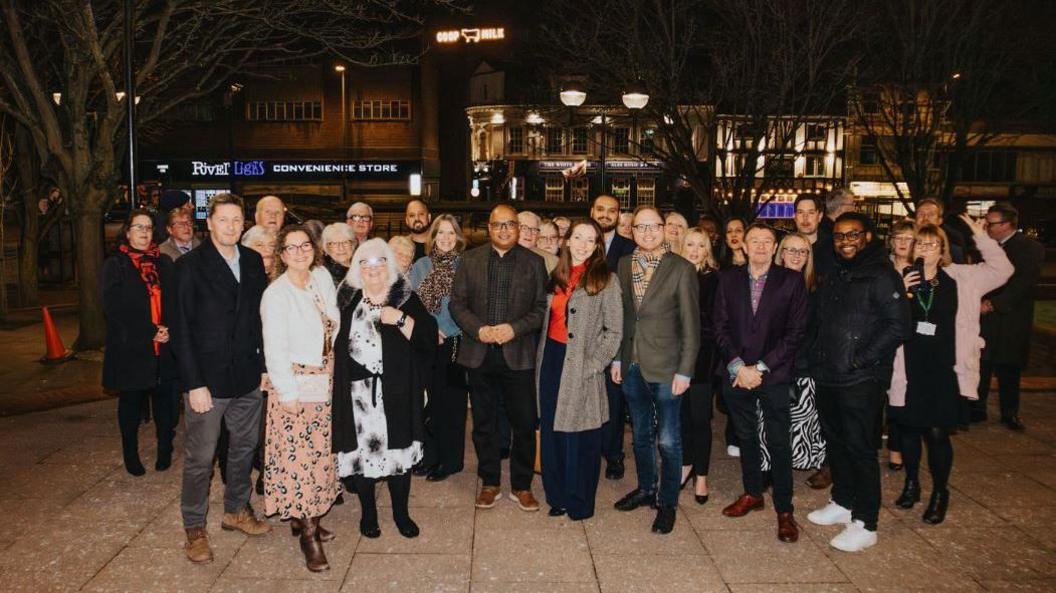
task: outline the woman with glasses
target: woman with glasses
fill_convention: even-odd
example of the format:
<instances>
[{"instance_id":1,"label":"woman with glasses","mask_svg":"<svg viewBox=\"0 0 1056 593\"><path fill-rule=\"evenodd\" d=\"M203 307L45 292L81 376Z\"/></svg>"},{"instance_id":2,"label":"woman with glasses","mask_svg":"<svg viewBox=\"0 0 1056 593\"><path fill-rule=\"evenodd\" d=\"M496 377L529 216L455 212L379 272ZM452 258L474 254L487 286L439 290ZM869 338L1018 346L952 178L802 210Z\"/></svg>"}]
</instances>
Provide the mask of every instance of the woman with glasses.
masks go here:
<instances>
[{"instance_id":1,"label":"woman with glasses","mask_svg":"<svg viewBox=\"0 0 1056 593\"><path fill-rule=\"evenodd\" d=\"M926 224L916 230L913 257L923 259L923 274L918 270L909 270L904 275L905 288L911 299L913 330L896 355L889 397L890 405L901 408L902 450L906 474L904 489L895 505L910 510L922 495L918 477L923 441L927 444L929 469L933 486L931 497L922 518L924 522L935 525L944 521L949 502L948 480L952 469L953 453L950 431L959 421L959 397L977 400L982 339L980 335L980 307L983 296L1002 285L1012 274L1013 268L1000 245L987 235L982 225L964 213L960 218L972 229L974 240L985 261L977 264L953 264L947 235L939 226Z\"/></svg>"},{"instance_id":2,"label":"woman with glasses","mask_svg":"<svg viewBox=\"0 0 1056 593\"><path fill-rule=\"evenodd\" d=\"M265 291L260 304L268 382L268 391L264 448L264 491L265 513L290 521L291 531L299 540L308 570L318 572L330 568L321 543L333 540L334 535L319 524L321 517L328 512L338 495L335 457L332 452L331 374L333 367L333 349L339 318L336 302L336 291L329 272L321 265L321 255L305 227L292 224L281 230L278 237L280 248L274 271L277 275Z\"/></svg>"},{"instance_id":3,"label":"woman with glasses","mask_svg":"<svg viewBox=\"0 0 1056 593\"><path fill-rule=\"evenodd\" d=\"M408 507L412 467L422 460L425 435L423 416L425 378L434 359L438 340L437 323L396 266L396 255L383 239L375 238L361 244L352 258L349 275L339 289L338 301L341 312L341 324L335 348L334 387L334 450L338 455L338 474L353 481L361 504L360 533L367 538L380 537L375 490L377 480L387 477L394 521L400 534L408 538L418 537L419 528L410 517Z\"/></svg>"},{"instance_id":4,"label":"woman with glasses","mask_svg":"<svg viewBox=\"0 0 1056 593\"><path fill-rule=\"evenodd\" d=\"M554 255L558 255L561 242L556 224L550 220L546 220L541 223L539 233L537 240L537 247Z\"/></svg>"},{"instance_id":5,"label":"woman with glasses","mask_svg":"<svg viewBox=\"0 0 1056 593\"><path fill-rule=\"evenodd\" d=\"M916 231L916 223L912 220L900 220L893 224L891 230L891 259L895 270L901 274L905 269L913 264L913 255ZM901 446L902 442L899 421L899 416L902 408L888 405L885 410L887 421L887 446L889 457L888 468L893 471L900 471L903 467L902 450Z\"/></svg>"},{"instance_id":6,"label":"woman with glasses","mask_svg":"<svg viewBox=\"0 0 1056 593\"><path fill-rule=\"evenodd\" d=\"M683 488L693 477L695 502L702 505L708 501L709 495L707 479L710 469L712 434L711 424L715 389L715 341L711 320L718 275L718 265L712 253L712 243L707 233L698 227L687 230L684 238L682 256L696 268L699 285L700 343L695 370L689 388L682 398L681 407L683 454L682 477L681 483Z\"/></svg>"},{"instance_id":7,"label":"woman with glasses","mask_svg":"<svg viewBox=\"0 0 1056 593\"><path fill-rule=\"evenodd\" d=\"M118 416L124 465L127 472L135 477L145 474L138 452L138 433L145 398L151 398L157 435L157 451L156 470L163 471L170 467L175 426L178 419L179 392L175 389L159 388L159 377L175 376L175 361L170 350L168 320L172 304L170 297L175 291L172 259L160 254L158 246L152 242L153 224L151 213L143 208L131 212L124 226L117 252L104 262L100 278L101 298L106 321L106 336L102 380L104 388L118 392Z\"/></svg>"},{"instance_id":8,"label":"woman with glasses","mask_svg":"<svg viewBox=\"0 0 1056 593\"><path fill-rule=\"evenodd\" d=\"M428 438L425 444L426 481L441 481L463 469L468 392L466 370L455 361L461 339L461 329L455 322L449 310L452 285L466 242L457 220L451 214L442 214L435 218L429 230L426 246L427 255L414 263L410 276L411 285L426 309L436 320L439 332L439 342L428 389L430 396L425 411L425 420Z\"/></svg>"},{"instance_id":9,"label":"woman with glasses","mask_svg":"<svg viewBox=\"0 0 1056 593\"><path fill-rule=\"evenodd\" d=\"M347 274L349 265L357 245L353 228L346 223L338 222L326 226L323 231L321 240L323 251L323 264L331 276L335 287L341 283Z\"/></svg>"}]
</instances>

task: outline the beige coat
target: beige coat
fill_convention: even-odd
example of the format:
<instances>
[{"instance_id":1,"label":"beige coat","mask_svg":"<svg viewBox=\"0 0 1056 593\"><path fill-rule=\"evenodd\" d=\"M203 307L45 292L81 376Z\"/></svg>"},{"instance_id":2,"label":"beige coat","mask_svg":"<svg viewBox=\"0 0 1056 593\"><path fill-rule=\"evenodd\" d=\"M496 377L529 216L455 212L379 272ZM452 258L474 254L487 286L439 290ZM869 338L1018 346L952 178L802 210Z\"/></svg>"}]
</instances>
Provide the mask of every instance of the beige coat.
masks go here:
<instances>
[{"instance_id":1,"label":"beige coat","mask_svg":"<svg viewBox=\"0 0 1056 593\"><path fill-rule=\"evenodd\" d=\"M559 388L553 430L560 432L579 432L599 428L609 417L605 380L606 368L618 352L622 337L623 315L620 285L615 275L611 275L609 284L597 295L591 296L581 287L576 289L569 300L567 322L569 336ZM549 293L537 352L535 373L538 405L539 376L549 323L550 303L554 296Z\"/></svg>"}]
</instances>

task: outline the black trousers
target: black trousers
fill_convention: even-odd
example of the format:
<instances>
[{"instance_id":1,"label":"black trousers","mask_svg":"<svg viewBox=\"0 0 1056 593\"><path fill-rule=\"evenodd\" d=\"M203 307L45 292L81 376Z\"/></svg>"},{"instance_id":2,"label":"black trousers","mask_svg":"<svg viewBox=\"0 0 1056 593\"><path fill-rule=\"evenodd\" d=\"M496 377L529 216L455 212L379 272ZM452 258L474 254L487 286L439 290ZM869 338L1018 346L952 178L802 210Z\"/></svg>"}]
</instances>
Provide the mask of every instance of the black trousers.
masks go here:
<instances>
[{"instance_id":1,"label":"black trousers","mask_svg":"<svg viewBox=\"0 0 1056 593\"><path fill-rule=\"evenodd\" d=\"M454 473L462 470L464 465L465 433L468 395L465 368L451 360L456 338L448 337L438 349L432 370L431 382L428 390L429 396L425 411L425 419L427 434L425 445L425 462L428 466L440 464L446 472Z\"/></svg>"},{"instance_id":2,"label":"black trousers","mask_svg":"<svg viewBox=\"0 0 1056 593\"><path fill-rule=\"evenodd\" d=\"M978 391L979 399L974 404L976 410L982 412L985 416L990 387L991 377L996 374L999 390L999 405L1001 420L1007 420L1013 416L1018 415L1020 404L1020 391L1021 369L1018 365L994 363L983 359L980 370L980 381Z\"/></svg>"},{"instance_id":3,"label":"black trousers","mask_svg":"<svg viewBox=\"0 0 1056 593\"><path fill-rule=\"evenodd\" d=\"M125 457L138 459L138 431L143 412L144 401L150 401L154 411L153 418L155 424L157 440L157 450L159 455L171 455L173 448L173 440L179 412L180 394L177 381L162 381L156 389L149 390L123 391L119 393L118 404L118 419L122 440L122 446Z\"/></svg>"},{"instance_id":4,"label":"black trousers","mask_svg":"<svg viewBox=\"0 0 1056 593\"><path fill-rule=\"evenodd\" d=\"M624 419L625 411L625 402L621 386L612 382L609 367L605 371L605 380L607 397L609 409L609 419L602 427L601 437L602 441L602 455L608 463L622 463L625 457L624 446L625 423Z\"/></svg>"},{"instance_id":5,"label":"black trousers","mask_svg":"<svg viewBox=\"0 0 1056 593\"><path fill-rule=\"evenodd\" d=\"M533 370L511 370L507 364L499 347L489 347L480 367L469 370L473 426L472 436L478 460L478 475L486 486L499 486L501 478L500 441L498 428L499 402L503 403L512 432L512 443L510 457L511 487L515 490L529 490L533 479L536 450L535 432L538 422Z\"/></svg>"},{"instance_id":6,"label":"black trousers","mask_svg":"<svg viewBox=\"0 0 1056 593\"><path fill-rule=\"evenodd\" d=\"M787 382L770 385L764 385L752 390L735 388L727 384L723 384L723 395L740 444L742 481L745 493L761 498L764 484L761 466L762 456L759 440L757 412L757 401L763 412L763 422L767 441L766 445L771 457L771 471L774 505L777 512L793 512L794 508L792 503L793 487L791 444L791 391Z\"/></svg>"},{"instance_id":7,"label":"black trousers","mask_svg":"<svg viewBox=\"0 0 1056 593\"><path fill-rule=\"evenodd\" d=\"M863 522L867 529L876 531L881 495L880 472L877 454L879 447L877 428L885 396L883 387L877 381L868 381L844 387L817 386L817 404L823 433L827 446L827 459L831 470L833 483L831 497L838 505L852 510L852 518Z\"/></svg>"},{"instance_id":8,"label":"black trousers","mask_svg":"<svg viewBox=\"0 0 1056 593\"><path fill-rule=\"evenodd\" d=\"M692 465L692 474L696 476L707 476L709 472L712 441L713 387L710 382L692 384L682 397L681 408L683 456L683 465Z\"/></svg>"}]
</instances>

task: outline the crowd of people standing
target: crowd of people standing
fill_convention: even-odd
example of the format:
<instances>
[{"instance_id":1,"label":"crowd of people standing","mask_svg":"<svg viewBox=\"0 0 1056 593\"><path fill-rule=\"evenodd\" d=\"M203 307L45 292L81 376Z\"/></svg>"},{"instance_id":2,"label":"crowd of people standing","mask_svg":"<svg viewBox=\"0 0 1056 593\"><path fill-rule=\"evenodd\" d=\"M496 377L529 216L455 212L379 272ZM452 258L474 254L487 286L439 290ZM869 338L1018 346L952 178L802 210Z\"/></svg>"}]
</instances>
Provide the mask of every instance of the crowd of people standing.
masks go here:
<instances>
[{"instance_id":1,"label":"crowd of people standing","mask_svg":"<svg viewBox=\"0 0 1056 593\"><path fill-rule=\"evenodd\" d=\"M433 216L421 199L407 203L404 221L411 234L386 240L373 236L374 213L369 203L355 202L343 222L287 225L280 197L259 199L248 231L243 201L233 194L217 194L208 206L206 239L195 238L188 197L166 191L164 214L134 209L99 281L108 326L103 385L116 392L125 469L143 476L137 438L145 399L151 400L157 432L156 471L170 468L182 397L185 437L181 507L189 560L206 563L214 557L205 526L213 467L219 459L224 485L222 528L259 536L272 530L262 515L288 521L311 572L329 568L323 544L338 536L320 523L346 491L359 499L361 535L380 537L376 483L386 481L397 532L411 539L420 533L408 507L413 474L437 482L464 470L466 415L470 413L479 482L476 508L493 508L502 497L502 458L509 457L509 498L525 512L540 510L531 485L539 470L549 516L579 521L594 516L599 480L624 478L624 418L630 418L636 486L614 504L617 510L654 509L653 532L672 532L680 493L691 481L696 504L708 503L714 409L725 411L727 452L740 458L742 489L721 512L732 519L763 508L770 489L779 541L797 542L793 470L811 470L811 487L831 487L830 503L806 515L813 524L844 526L829 544L852 553L876 544L880 502L880 444L886 432L892 470L905 469L905 486L895 505L908 510L921 500L920 463L926 444L932 489L922 521L941 524L949 507L954 432L985 419L991 373L998 377L1002 424L1020 431L1018 384L1031 334L1028 315L1044 252L1018 230L1018 212L1008 204L993 205L984 220L944 219L940 201L924 200L915 219L896 222L886 247L869 218L854 211L854 195L839 189L830 195L804 194L795 201L794 232L736 218L690 225L682 214L644 206L626 214L613 196L597 195L583 219L546 219L501 203L489 212L486 243L472 247L454 215ZM264 509L250 507L254 467Z\"/></svg>"}]
</instances>

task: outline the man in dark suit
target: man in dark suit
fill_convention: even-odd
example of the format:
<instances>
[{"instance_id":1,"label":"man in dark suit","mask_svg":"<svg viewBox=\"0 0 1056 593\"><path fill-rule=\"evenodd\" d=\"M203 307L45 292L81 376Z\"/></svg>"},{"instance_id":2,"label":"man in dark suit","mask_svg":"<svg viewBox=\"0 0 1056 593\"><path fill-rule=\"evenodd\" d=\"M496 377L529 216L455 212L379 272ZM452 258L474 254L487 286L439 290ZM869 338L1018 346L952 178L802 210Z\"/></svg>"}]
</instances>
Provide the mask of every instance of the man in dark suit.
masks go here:
<instances>
[{"instance_id":1,"label":"man in dark suit","mask_svg":"<svg viewBox=\"0 0 1056 593\"><path fill-rule=\"evenodd\" d=\"M807 321L807 297L805 281L800 273L773 264L777 243L776 231L757 222L748 228L744 240L748 265L720 272L713 313L715 339L729 380L724 382L723 395L741 445L741 470L744 493L722 511L726 517L740 517L763 506L763 482L756 407L761 407L771 465L774 503L778 519L778 539L790 543L798 540L798 529L793 514L790 398L795 354L805 336Z\"/></svg>"},{"instance_id":2,"label":"man in dark suit","mask_svg":"<svg viewBox=\"0 0 1056 593\"><path fill-rule=\"evenodd\" d=\"M606 372L606 385L609 408L609 421L602 426L602 454L606 461L606 479L620 480L625 474L623 441L624 433L624 398L620 387L611 380L611 372ZM603 194L596 197L591 207L590 216L603 230L607 267L612 272L617 272L619 259L634 252L635 243L619 235L616 231L620 216L620 203L615 197Z\"/></svg>"},{"instance_id":3,"label":"man in dark suit","mask_svg":"<svg viewBox=\"0 0 1056 593\"><path fill-rule=\"evenodd\" d=\"M262 259L256 252L238 244L244 221L242 199L231 194L218 194L211 199L207 221L210 239L177 261L176 322L172 338L183 384L188 393L185 415L186 443L181 501L181 508L187 539L185 550L191 562L210 562L213 558L205 528L213 459L223 420L230 433L222 528L257 535L269 532L269 525L256 519L249 507L252 461L258 443L262 396L260 391L264 370L260 301L267 282Z\"/></svg>"},{"instance_id":4,"label":"man in dark suit","mask_svg":"<svg viewBox=\"0 0 1056 593\"><path fill-rule=\"evenodd\" d=\"M1018 210L1006 203L998 203L989 208L986 216L987 234L1002 245L1014 267L1014 273L1004 286L985 296L981 308L981 332L986 344L982 357L978 400L973 410L972 421L979 422L987 419L986 405L992 374L996 374L999 386L1001 423L1018 432L1026 429L1019 416L1020 371L1028 364L1033 321L1035 291L1045 254L1043 246L1018 231Z\"/></svg>"},{"instance_id":5,"label":"man in dark suit","mask_svg":"<svg viewBox=\"0 0 1056 593\"><path fill-rule=\"evenodd\" d=\"M536 447L537 408L534 381L536 343L546 306L545 286L547 277L542 258L518 244L519 226L516 209L502 203L492 209L489 219L489 244L465 252L453 281L449 312L464 332L457 362L469 369L474 445L478 459L478 473L483 485L475 503L477 508L492 508L500 494L501 466L497 416L501 397L513 434L510 456L511 496L524 511L538 511L539 505L531 493Z\"/></svg>"},{"instance_id":6,"label":"man in dark suit","mask_svg":"<svg viewBox=\"0 0 1056 593\"><path fill-rule=\"evenodd\" d=\"M664 220L653 206L642 206L635 211L633 231L637 247L633 253L619 260L618 275L623 295L624 331L619 357L610 366L611 381L621 385L631 415L634 451L638 481L637 488L616 502L615 509L630 511L645 505L656 505L657 514L652 526L653 533L668 534L673 529L680 485L682 458L679 397L687 390L695 368L700 339L699 284L694 266L671 251L664 239ZM661 466L658 478L655 457L659 445Z\"/></svg>"}]
</instances>

